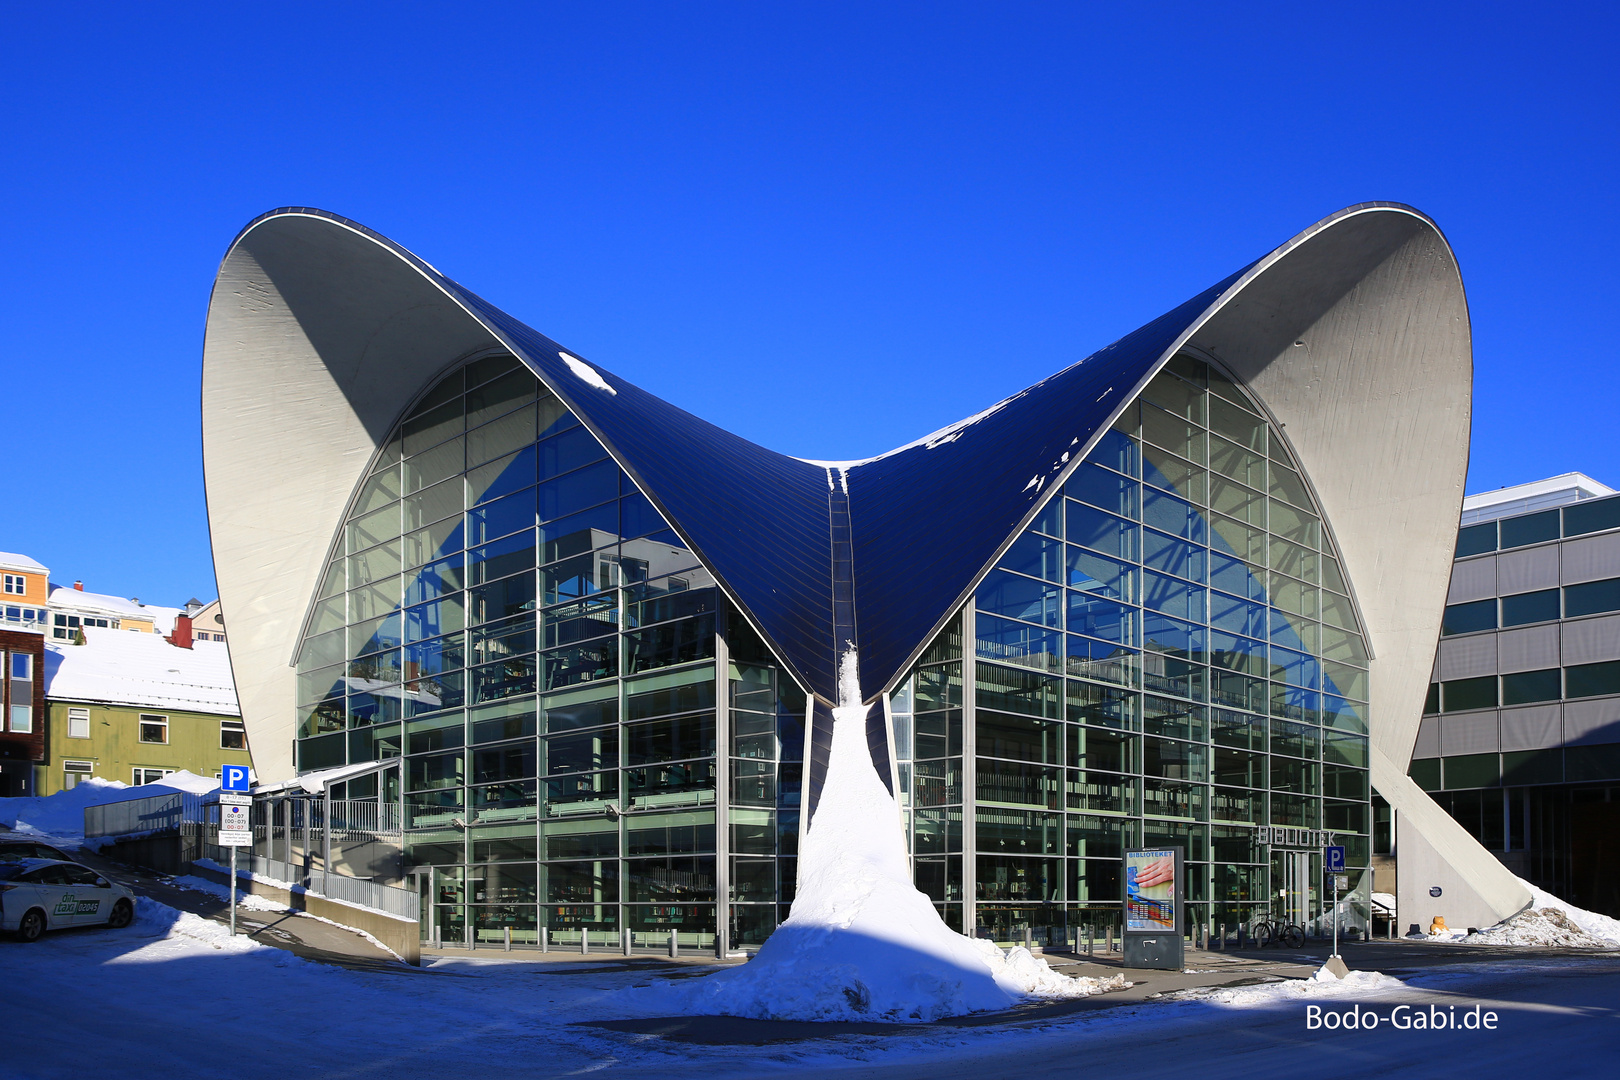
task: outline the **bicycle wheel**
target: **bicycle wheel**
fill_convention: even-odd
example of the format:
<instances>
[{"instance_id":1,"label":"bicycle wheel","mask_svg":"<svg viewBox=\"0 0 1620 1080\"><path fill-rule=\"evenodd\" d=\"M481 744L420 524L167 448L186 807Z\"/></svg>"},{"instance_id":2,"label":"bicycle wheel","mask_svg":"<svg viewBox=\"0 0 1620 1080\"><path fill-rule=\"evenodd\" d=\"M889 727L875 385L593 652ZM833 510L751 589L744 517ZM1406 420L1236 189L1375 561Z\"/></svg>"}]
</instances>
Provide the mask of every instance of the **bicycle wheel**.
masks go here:
<instances>
[{"instance_id":1,"label":"bicycle wheel","mask_svg":"<svg viewBox=\"0 0 1620 1080\"><path fill-rule=\"evenodd\" d=\"M1286 946L1291 949L1301 949L1304 943L1304 936L1302 928L1295 924L1290 924L1282 931L1281 938Z\"/></svg>"}]
</instances>

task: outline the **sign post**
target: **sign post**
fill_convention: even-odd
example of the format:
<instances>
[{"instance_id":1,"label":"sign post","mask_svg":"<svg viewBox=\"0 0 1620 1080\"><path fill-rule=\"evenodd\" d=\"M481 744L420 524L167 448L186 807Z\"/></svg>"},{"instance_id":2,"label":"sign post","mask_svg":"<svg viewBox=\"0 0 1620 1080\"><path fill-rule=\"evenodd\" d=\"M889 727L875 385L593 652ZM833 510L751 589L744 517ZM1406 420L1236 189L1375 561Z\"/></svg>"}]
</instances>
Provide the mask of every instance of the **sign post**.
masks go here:
<instances>
[{"instance_id":1,"label":"sign post","mask_svg":"<svg viewBox=\"0 0 1620 1080\"><path fill-rule=\"evenodd\" d=\"M1123 952L1125 967L1181 970L1184 966L1184 946L1182 930L1182 913L1184 890L1184 849L1179 846L1152 849L1130 850L1125 853Z\"/></svg>"},{"instance_id":2,"label":"sign post","mask_svg":"<svg viewBox=\"0 0 1620 1080\"><path fill-rule=\"evenodd\" d=\"M1333 946L1332 959L1339 959L1338 944L1339 918L1339 900L1340 890L1346 885L1347 877L1343 872L1345 868L1345 848L1341 846L1326 846L1324 850L1324 868L1329 878L1333 903Z\"/></svg>"},{"instance_id":3,"label":"sign post","mask_svg":"<svg viewBox=\"0 0 1620 1080\"><path fill-rule=\"evenodd\" d=\"M234 938L236 931L237 849L242 846L252 847L253 841L251 818L252 795L236 793L247 789L248 770L241 766L226 766L222 774L224 789L219 796L220 821L218 835L219 846L230 846L231 855L229 876L230 932Z\"/></svg>"}]
</instances>

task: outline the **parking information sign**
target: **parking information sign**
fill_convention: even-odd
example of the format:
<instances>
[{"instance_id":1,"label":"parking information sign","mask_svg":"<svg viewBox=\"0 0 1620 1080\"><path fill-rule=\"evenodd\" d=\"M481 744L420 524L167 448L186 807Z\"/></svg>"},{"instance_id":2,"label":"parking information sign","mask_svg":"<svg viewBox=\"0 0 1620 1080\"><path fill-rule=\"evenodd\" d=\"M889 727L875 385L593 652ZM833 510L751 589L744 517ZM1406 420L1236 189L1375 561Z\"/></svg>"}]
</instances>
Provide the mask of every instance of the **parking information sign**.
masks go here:
<instances>
[{"instance_id":1,"label":"parking information sign","mask_svg":"<svg viewBox=\"0 0 1620 1080\"><path fill-rule=\"evenodd\" d=\"M220 821L218 842L220 846L253 846L253 836L251 822L251 797L221 793L220 799Z\"/></svg>"},{"instance_id":2,"label":"parking information sign","mask_svg":"<svg viewBox=\"0 0 1620 1080\"><path fill-rule=\"evenodd\" d=\"M1329 846L1324 848L1324 867L1327 872L1339 872L1346 869L1345 856L1345 848L1341 846Z\"/></svg>"},{"instance_id":3,"label":"parking information sign","mask_svg":"<svg viewBox=\"0 0 1620 1080\"><path fill-rule=\"evenodd\" d=\"M241 765L223 765L222 770L222 790L229 792L249 792L249 767Z\"/></svg>"}]
</instances>

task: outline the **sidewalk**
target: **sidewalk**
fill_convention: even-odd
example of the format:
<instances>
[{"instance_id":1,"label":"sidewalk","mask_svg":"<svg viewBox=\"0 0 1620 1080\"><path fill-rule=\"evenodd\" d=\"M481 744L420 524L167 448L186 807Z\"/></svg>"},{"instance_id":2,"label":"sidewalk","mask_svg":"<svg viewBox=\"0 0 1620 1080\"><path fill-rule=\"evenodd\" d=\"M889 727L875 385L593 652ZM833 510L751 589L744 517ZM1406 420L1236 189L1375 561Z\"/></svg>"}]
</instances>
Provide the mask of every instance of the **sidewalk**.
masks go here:
<instances>
[{"instance_id":1,"label":"sidewalk","mask_svg":"<svg viewBox=\"0 0 1620 1080\"><path fill-rule=\"evenodd\" d=\"M303 958L359 970L407 974L423 973L399 960L390 953L348 929L295 912L254 911L239 907L237 913L238 932L260 943L285 950ZM190 912L221 924L229 924L229 906L223 896L174 885L171 879L152 870L113 861L81 848L76 859L143 896L179 910Z\"/></svg>"}]
</instances>

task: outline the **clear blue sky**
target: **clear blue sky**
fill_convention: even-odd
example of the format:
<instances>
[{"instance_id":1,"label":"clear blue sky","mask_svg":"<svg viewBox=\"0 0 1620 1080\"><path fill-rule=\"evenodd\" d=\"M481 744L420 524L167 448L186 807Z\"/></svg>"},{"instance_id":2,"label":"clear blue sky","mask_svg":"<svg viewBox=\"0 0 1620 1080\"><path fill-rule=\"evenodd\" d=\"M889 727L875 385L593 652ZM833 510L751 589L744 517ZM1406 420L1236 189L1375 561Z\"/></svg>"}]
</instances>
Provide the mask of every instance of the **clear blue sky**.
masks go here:
<instances>
[{"instance_id":1,"label":"clear blue sky","mask_svg":"<svg viewBox=\"0 0 1620 1080\"><path fill-rule=\"evenodd\" d=\"M1116 339L1344 205L1371 200L1407 201L1436 218L1460 257L1473 315L1476 397L1471 492L1576 469L1620 486L1614 344L1620 120L1613 10L1596 5L1248 5L960 5L950 4L282 5L10 5L0 46L0 190L9 212L0 239L0 363L7 391L9 484L0 547L39 557L58 581L169 604L214 594L201 478L198 395L202 327L212 276L227 243L254 214L286 204L324 207L374 227L572 350L700 415L781 451L814 458L866 457L969 414Z\"/></svg>"}]
</instances>

